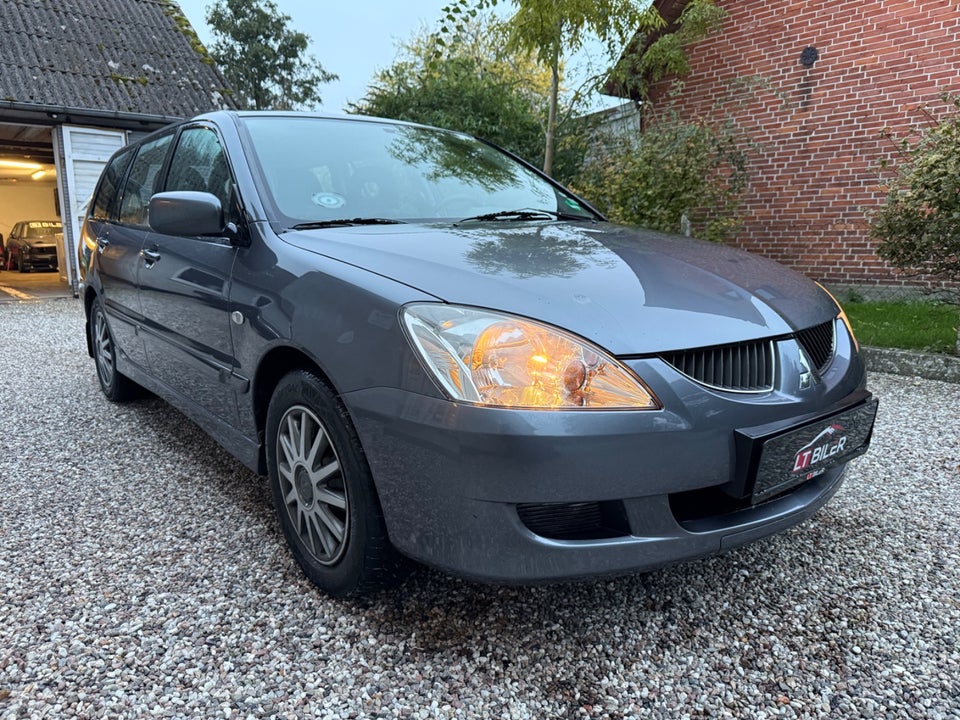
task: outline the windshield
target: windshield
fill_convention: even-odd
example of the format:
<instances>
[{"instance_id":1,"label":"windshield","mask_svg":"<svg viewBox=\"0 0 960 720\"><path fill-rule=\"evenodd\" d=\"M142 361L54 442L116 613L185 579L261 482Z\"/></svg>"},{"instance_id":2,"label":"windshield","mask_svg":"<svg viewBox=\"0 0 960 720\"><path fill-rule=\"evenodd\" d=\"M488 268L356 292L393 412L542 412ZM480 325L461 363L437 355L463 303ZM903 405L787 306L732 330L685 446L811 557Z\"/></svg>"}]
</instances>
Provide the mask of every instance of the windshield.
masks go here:
<instances>
[{"instance_id":1,"label":"windshield","mask_svg":"<svg viewBox=\"0 0 960 720\"><path fill-rule=\"evenodd\" d=\"M360 218L373 218L406 221L453 220L514 210L541 210L584 218L596 217L574 199L504 153L469 136L441 130L359 120L279 116L243 117L252 141L253 152L273 203L287 225Z\"/></svg>"},{"instance_id":2,"label":"windshield","mask_svg":"<svg viewBox=\"0 0 960 720\"><path fill-rule=\"evenodd\" d=\"M58 234L62 232L62 228L61 223L49 221L43 222L32 222L28 224L24 233L25 237L34 238L45 237Z\"/></svg>"}]
</instances>

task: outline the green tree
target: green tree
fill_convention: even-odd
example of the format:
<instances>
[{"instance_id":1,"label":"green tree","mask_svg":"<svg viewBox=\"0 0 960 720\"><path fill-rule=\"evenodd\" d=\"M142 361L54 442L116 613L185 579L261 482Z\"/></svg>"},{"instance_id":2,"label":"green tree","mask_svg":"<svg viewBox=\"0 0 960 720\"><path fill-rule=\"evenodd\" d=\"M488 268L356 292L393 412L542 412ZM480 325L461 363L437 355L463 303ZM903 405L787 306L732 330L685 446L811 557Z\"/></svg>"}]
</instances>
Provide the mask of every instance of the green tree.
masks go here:
<instances>
[{"instance_id":1,"label":"green tree","mask_svg":"<svg viewBox=\"0 0 960 720\"><path fill-rule=\"evenodd\" d=\"M896 142L901 159L896 163L894 176L889 180L887 202L871 216L871 230L873 237L879 240L877 254L908 274L927 274L954 284L955 301L960 302L960 96L945 94L942 99L947 105L947 111L939 121L930 116L930 125Z\"/></svg>"},{"instance_id":2,"label":"green tree","mask_svg":"<svg viewBox=\"0 0 960 720\"><path fill-rule=\"evenodd\" d=\"M624 91L648 100L647 94L650 85L670 75L680 80L689 74L690 68L685 48L715 32L719 31L727 15L726 11L714 4L713 0L689 0L670 32L656 32L656 27L650 39L645 36L648 30L642 28L631 45L611 70L609 78ZM630 48L644 48L640 53Z\"/></svg>"},{"instance_id":3,"label":"green tree","mask_svg":"<svg viewBox=\"0 0 960 720\"><path fill-rule=\"evenodd\" d=\"M595 37L605 44L613 67L615 58L635 36L651 35L664 28L665 22L650 0L510 0L516 11L507 22L508 32L507 40L509 48L533 54L550 71L550 85L547 104L544 146L544 171L552 175L557 139L557 130L560 123L559 100L564 59L569 54L578 51L589 37ZM645 70L661 72L675 71L683 65L683 44L695 39L698 28L705 33L718 26L724 12L715 7L712 0L691 0L684 14L690 20L686 34L679 39L655 41L644 55L654 52ZM444 8L446 23L443 28L446 36L458 37L466 20L480 10L498 5L499 0L457 0Z\"/></svg>"},{"instance_id":4,"label":"green tree","mask_svg":"<svg viewBox=\"0 0 960 720\"><path fill-rule=\"evenodd\" d=\"M251 109L282 109L314 108L321 103L320 85L338 79L335 74L327 72L313 56L304 56L310 40L307 34L289 29L290 16L280 13L273 0L217 0L207 11L206 19L214 38L210 53L237 94L241 105Z\"/></svg>"},{"instance_id":5,"label":"green tree","mask_svg":"<svg viewBox=\"0 0 960 720\"><path fill-rule=\"evenodd\" d=\"M541 164L544 158L542 109L549 91L549 78L527 52L506 51L506 28L492 16L478 16L465 25L456 40L445 41L437 35L423 31L401 46L398 58L391 67L377 73L364 98L348 108L349 112L412 121L470 133L494 142L535 164ZM557 162L558 172L570 177L578 168L577 141L564 136L564 149Z\"/></svg>"}]
</instances>

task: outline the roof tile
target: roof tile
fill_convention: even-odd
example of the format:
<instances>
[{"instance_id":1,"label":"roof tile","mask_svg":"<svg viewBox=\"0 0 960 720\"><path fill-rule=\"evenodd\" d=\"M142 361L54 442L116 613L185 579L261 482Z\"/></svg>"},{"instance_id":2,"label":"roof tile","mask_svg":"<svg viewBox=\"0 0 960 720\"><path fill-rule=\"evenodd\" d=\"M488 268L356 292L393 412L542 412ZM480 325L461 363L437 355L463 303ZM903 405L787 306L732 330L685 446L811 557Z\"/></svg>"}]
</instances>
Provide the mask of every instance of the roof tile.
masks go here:
<instances>
[{"instance_id":1,"label":"roof tile","mask_svg":"<svg viewBox=\"0 0 960 720\"><path fill-rule=\"evenodd\" d=\"M174 0L0 0L0 100L64 107L138 113L147 115L188 117L198 113L235 105L223 79L208 57L193 47L199 42L180 28L186 21Z\"/></svg>"}]
</instances>

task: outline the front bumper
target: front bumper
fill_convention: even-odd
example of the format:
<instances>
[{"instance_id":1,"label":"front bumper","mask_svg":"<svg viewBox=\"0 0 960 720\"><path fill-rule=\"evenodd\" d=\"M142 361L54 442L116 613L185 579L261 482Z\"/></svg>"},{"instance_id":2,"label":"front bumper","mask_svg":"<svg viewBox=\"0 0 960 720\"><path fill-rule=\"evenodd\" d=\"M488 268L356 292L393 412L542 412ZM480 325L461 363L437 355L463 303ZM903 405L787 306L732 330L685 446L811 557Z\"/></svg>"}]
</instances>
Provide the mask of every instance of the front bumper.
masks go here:
<instances>
[{"instance_id":1,"label":"front bumper","mask_svg":"<svg viewBox=\"0 0 960 720\"><path fill-rule=\"evenodd\" d=\"M41 270L57 271L59 266L55 248L50 250L43 249L37 250L35 249L28 253L21 253L19 261L24 270Z\"/></svg>"},{"instance_id":2,"label":"front bumper","mask_svg":"<svg viewBox=\"0 0 960 720\"><path fill-rule=\"evenodd\" d=\"M461 576L496 582L532 582L649 570L670 563L721 551L787 529L814 514L839 488L846 463L835 465L776 496L753 501L741 479L743 449L738 450L736 429L771 424L781 429L834 414L872 401L862 386L862 368L814 402L756 403L712 398L716 403L667 402L677 411L523 411L473 407L394 389L371 389L345 394L375 479L391 540L400 551L417 560ZM657 390L661 397L672 391L663 385ZM698 388L686 400L704 393Z\"/></svg>"}]
</instances>

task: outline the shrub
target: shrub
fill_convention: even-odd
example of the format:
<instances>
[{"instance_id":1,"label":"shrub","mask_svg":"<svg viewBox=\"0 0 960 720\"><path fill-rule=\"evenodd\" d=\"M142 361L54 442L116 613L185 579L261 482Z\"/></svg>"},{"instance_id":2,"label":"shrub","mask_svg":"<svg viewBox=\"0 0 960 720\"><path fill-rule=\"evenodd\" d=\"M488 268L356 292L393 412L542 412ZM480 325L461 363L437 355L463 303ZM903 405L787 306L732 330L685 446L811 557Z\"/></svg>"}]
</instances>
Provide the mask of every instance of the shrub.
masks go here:
<instances>
[{"instance_id":1,"label":"shrub","mask_svg":"<svg viewBox=\"0 0 960 720\"><path fill-rule=\"evenodd\" d=\"M871 216L871 234L879 241L877 254L908 274L926 274L954 284L953 300L960 303L960 96L944 94L941 99L948 105L947 112L939 122L932 118L928 127L914 131L908 136L897 141L900 158L895 167L895 175L889 180L887 202Z\"/></svg>"},{"instance_id":2,"label":"shrub","mask_svg":"<svg viewBox=\"0 0 960 720\"><path fill-rule=\"evenodd\" d=\"M638 137L608 137L585 163L584 168L574 182L575 188L613 220L669 232L689 231L697 237L721 242L732 236L739 227L742 198L748 183L746 149L741 136L730 122L712 124L706 121L683 121L671 111L645 127Z\"/></svg>"}]
</instances>

